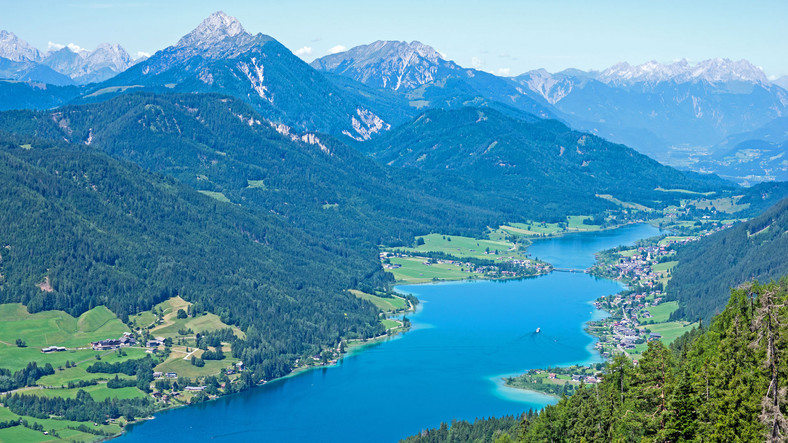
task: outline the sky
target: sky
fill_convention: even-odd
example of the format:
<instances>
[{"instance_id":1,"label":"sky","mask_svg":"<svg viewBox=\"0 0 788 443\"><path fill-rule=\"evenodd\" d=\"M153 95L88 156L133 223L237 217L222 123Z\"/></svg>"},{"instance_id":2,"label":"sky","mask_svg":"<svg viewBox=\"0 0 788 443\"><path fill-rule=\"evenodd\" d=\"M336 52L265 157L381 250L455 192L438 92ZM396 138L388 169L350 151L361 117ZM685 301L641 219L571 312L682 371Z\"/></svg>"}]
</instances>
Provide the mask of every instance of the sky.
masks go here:
<instances>
[{"instance_id":1,"label":"sky","mask_svg":"<svg viewBox=\"0 0 788 443\"><path fill-rule=\"evenodd\" d=\"M748 1L710 0L541 0L433 1L427 0L361 1L176 0L1 0L0 28L12 32L44 52L50 44L60 45L71 44L92 50L101 42L119 43L133 56L152 53L175 43L211 13L220 10L238 18L248 32L269 34L307 61L335 51L379 40L416 40L432 46L446 57L465 67L473 67L502 75L514 75L540 68L555 72L568 68L601 70L621 61L638 64L653 60L666 63L685 58L692 63L711 58L745 59L762 68L771 79L788 74L788 0L752 0Z\"/></svg>"}]
</instances>

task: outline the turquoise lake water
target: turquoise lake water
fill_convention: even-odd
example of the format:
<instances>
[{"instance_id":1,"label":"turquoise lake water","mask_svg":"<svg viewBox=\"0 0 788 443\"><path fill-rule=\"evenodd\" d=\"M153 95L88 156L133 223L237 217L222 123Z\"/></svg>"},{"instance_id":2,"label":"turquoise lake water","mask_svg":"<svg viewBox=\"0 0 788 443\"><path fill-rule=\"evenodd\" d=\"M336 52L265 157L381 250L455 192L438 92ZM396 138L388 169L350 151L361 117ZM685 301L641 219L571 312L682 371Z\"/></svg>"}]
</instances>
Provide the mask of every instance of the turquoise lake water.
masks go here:
<instances>
[{"instance_id":1,"label":"turquoise lake water","mask_svg":"<svg viewBox=\"0 0 788 443\"><path fill-rule=\"evenodd\" d=\"M534 368L602 361L593 348L594 340L582 330L585 322L603 315L590 304L596 298L621 291L621 284L582 273L556 272L536 278L504 282L484 281L462 282L398 287L417 296L422 301L418 313L410 315L414 326L409 332L346 357L337 366L313 370L236 395L200 405L159 413L155 419L135 426L119 440L126 442L263 441L303 442L308 441L392 442L454 418L462 419L520 413L530 408L538 409L555 401L551 397L503 387L500 377ZM564 268L587 268L593 264L594 252L658 234L659 230L647 225L636 225L610 231L577 234L535 242L529 250L532 255Z\"/></svg>"}]
</instances>

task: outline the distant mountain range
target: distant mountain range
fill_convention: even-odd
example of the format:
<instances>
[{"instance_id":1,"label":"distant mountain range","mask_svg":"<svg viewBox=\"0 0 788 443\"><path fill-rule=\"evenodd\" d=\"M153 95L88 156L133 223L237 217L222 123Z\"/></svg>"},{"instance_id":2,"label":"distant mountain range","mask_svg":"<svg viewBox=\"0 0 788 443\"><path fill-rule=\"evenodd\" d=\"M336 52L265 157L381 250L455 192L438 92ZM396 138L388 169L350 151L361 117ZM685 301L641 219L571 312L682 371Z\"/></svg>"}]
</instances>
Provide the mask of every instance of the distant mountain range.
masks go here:
<instances>
[{"instance_id":1,"label":"distant mountain range","mask_svg":"<svg viewBox=\"0 0 788 443\"><path fill-rule=\"evenodd\" d=\"M224 94L244 100L269 121L304 132L316 131L360 142L371 140L431 109L491 108L511 118L527 121L543 118L556 119L574 128L629 146L666 164L723 174L741 182L753 182L780 176L781 163L769 159L767 167L751 162L743 162L732 172L719 156L727 137L752 131L788 114L788 96L784 78L770 82L761 70L744 60L711 59L694 64L684 60L668 64L653 62L633 66L623 62L602 71L565 70L556 74L537 69L512 78L459 66L422 42L378 41L314 60L310 66L269 35L247 33L238 20L218 11L173 45L136 64L119 45L101 45L92 52L64 48L44 54L9 32L0 32L0 78L27 83L28 87L0 80L0 109L45 109L65 103L81 104L106 100L129 92L180 93L208 92ZM98 82L78 89L45 88L37 83L60 86Z\"/></svg>"},{"instance_id":2,"label":"distant mountain range","mask_svg":"<svg viewBox=\"0 0 788 443\"><path fill-rule=\"evenodd\" d=\"M119 44L100 44L93 52L70 45L43 54L10 31L0 30L0 78L14 80L38 82L61 86L66 85L94 83L103 81L124 71L136 62Z\"/></svg>"},{"instance_id":3,"label":"distant mountain range","mask_svg":"<svg viewBox=\"0 0 788 443\"><path fill-rule=\"evenodd\" d=\"M600 72L589 72L572 69L553 74L543 70L532 71L513 78L503 78L481 71L463 68L445 59L435 50L418 42L379 41L315 60L311 66L324 72L346 77L374 88L388 89L406 97L410 106L421 109L428 107L457 107L495 102L545 117L560 119L572 126L633 147L658 159L675 164L685 164L687 159L681 153L682 149L712 148L730 134L752 130L786 113L788 108L788 92L769 81L762 71L745 60L710 59L693 65L684 60L670 64L651 62L635 66L621 63Z\"/></svg>"},{"instance_id":4,"label":"distant mountain range","mask_svg":"<svg viewBox=\"0 0 788 443\"><path fill-rule=\"evenodd\" d=\"M723 59L705 60L693 66L685 61L665 65L654 62L632 67L624 62L601 72L588 72L572 70L551 74L543 70L529 72L513 79L526 88L538 93L556 108L572 126L589 131L614 141L624 143L663 161L678 165L685 159L680 155L682 150L696 152L699 148L710 149L729 135L754 129L788 113L788 93L782 88L769 82L761 70L743 60L736 62Z\"/></svg>"},{"instance_id":5,"label":"distant mountain range","mask_svg":"<svg viewBox=\"0 0 788 443\"><path fill-rule=\"evenodd\" d=\"M722 176L744 184L750 184L762 181L788 181L788 117L779 117L754 130L736 134L727 137L712 149L712 155L696 155L691 158L696 162L691 166L697 170L713 171Z\"/></svg>"}]
</instances>

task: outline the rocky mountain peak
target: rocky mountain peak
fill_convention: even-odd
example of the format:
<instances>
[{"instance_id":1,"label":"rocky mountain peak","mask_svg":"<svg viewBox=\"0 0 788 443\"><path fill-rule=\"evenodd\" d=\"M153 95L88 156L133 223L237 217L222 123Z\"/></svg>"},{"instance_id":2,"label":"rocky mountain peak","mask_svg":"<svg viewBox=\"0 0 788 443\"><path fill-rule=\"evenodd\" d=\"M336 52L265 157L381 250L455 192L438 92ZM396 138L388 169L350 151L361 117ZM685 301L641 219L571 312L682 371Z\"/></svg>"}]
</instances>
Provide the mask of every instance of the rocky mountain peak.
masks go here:
<instances>
[{"instance_id":1,"label":"rocky mountain peak","mask_svg":"<svg viewBox=\"0 0 788 443\"><path fill-rule=\"evenodd\" d=\"M617 64L601 72L597 79L601 81L614 84L655 83L670 81L681 83L702 80L712 83L717 83L733 81L741 81L753 83L768 84L768 80L762 70L754 66L745 60L733 61L728 59L717 58L702 61L692 66L685 58L667 65L653 60L639 65L633 66L625 62Z\"/></svg>"},{"instance_id":2,"label":"rocky mountain peak","mask_svg":"<svg viewBox=\"0 0 788 443\"><path fill-rule=\"evenodd\" d=\"M201 47L217 43L227 38L246 33L240 22L234 17L228 15L221 11L214 13L200 23L193 31L181 38L177 46L196 46Z\"/></svg>"},{"instance_id":3,"label":"rocky mountain peak","mask_svg":"<svg viewBox=\"0 0 788 443\"><path fill-rule=\"evenodd\" d=\"M0 30L0 57L2 57L14 61L35 61L39 60L41 56L40 52L25 41L17 37L13 32L9 32L4 30Z\"/></svg>"}]
</instances>

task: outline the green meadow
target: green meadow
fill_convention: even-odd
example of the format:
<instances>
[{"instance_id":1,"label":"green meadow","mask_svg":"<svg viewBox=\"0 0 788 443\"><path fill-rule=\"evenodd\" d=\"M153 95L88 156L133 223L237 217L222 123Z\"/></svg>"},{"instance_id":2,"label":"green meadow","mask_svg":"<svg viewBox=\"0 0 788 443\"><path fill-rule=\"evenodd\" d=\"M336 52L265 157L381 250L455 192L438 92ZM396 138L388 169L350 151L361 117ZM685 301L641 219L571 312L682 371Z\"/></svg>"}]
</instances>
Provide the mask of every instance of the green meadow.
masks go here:
<instances>
[{"instance_id":1,"label":"green meadow","mask_svg":"<svg viewBox=\"0 0 788 443\"><path fill-rule=\"evenodd\" d=\"M640 311L648 310L652 317L648 319L642 319L641 324L645 325L651 322L656 323L660 323L667 322L671 314L678 309L678 302L673 301L662 303L656 306L651 306Z\"/></svg>"},{"instance_id":2,"label":"green meadow","mask_svg":"<svg viewBox=\"0 0 788 443\"><path fill-rule=\"evenodd\" d=\"M110 338L117 338L129 330L117 317L104 306L96 307L76 318L63 311L47 311L30 314L25 306L17 303L0 304L0 341L14 343L17 338L25 341L28 347L36 347L40 348L55 345L67 347L78 347L89 346L89 342Z\"/></svg>"},{"instance_id":3,"label":"green meadow","mask_svg":"<svg viewBox=\"0 0 788 443\"><path fill-rule=\"evenodd\" d=\"M408 305L407 301L403 298L394 296L390 298L386 297L380 297L376 295L370 294L357 290L348 290L354 295L359 298L372 302L378 308L385 312L392 312L406 309Z\"/></svg>"},{"instance_id":4,"label":"green meadow","mask_svg":"<svg viewBox=\"0 0 788 443\"><path fill-rule=\"evenodd\" d=\"M421 239L425 243L412 248L397 248L412 254L431 252L439 252L449 254L458 257L471 257L483 259L495 259L499 257L506 257L522 259L526 257L523 254L515 250L515 244L504 240L495 240L475 239L468 237L444 235L440 234L430 234L417 237L417 243ZM494 254L497 249L498 255Z\"/></svg>"},{"instance_id":5,"label":"green meadow","mask_svg":"<svg viewBox=\"0 0 788 443\"><path fill-rule=\"evenodd\" d=\"M420 257L392 257L389 261L393 264L400 264L400 268L388 270L394 274L396 282L411 284L424 283L439 280L459 280L471 278L483 278L483 274L473 272L461 271L462 267L451 264L437 264L425 265L424 263L427 259Z\"/></svg>"}]
</instances>

